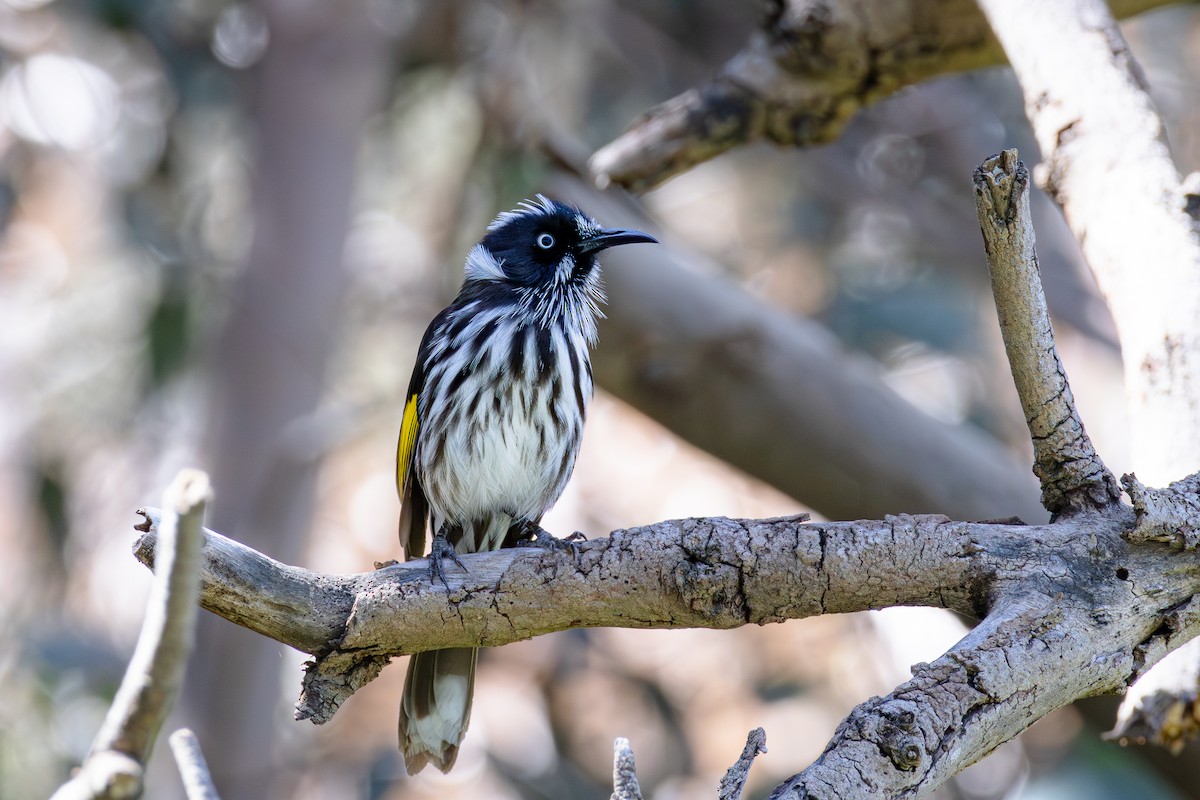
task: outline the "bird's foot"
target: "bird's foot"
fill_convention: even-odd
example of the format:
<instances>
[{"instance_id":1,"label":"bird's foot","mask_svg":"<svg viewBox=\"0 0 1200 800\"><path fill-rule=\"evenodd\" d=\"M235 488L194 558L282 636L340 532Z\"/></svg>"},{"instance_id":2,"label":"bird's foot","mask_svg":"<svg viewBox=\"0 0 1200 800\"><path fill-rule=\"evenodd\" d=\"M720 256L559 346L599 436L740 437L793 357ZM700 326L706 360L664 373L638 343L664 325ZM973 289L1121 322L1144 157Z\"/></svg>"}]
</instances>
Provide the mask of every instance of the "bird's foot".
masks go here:
<instances>
[{"instance_id":1,"label":"bird's foot","mask_svg":"<svg viewBox=\"0 0 1200 800\"><path fill-rule=\"evenodd\" d=\"M582 533L577 531L565 537L557 537L538 525L529 522L522 534L523 538L518 541L516 547L535 547L553 552L567 551L571 553L577 563L581 560L582 549L579 543L587 541L587 537Z\"/></svg>"},{"instance_id":2,"label":"bird's foot","mask_svg":"<svg viewBox=\"0 0 1200 800\"><path fill-rule=\"evenodd\" d=\"M449 541L445 535L439 533L433 537L429 558L429 572L431 584L440 580L446 588L450 588L445 576L443 568L443 561L448 558L464 572L468 571L459 557L455 548Z\"/></svg>"}]
</instances>

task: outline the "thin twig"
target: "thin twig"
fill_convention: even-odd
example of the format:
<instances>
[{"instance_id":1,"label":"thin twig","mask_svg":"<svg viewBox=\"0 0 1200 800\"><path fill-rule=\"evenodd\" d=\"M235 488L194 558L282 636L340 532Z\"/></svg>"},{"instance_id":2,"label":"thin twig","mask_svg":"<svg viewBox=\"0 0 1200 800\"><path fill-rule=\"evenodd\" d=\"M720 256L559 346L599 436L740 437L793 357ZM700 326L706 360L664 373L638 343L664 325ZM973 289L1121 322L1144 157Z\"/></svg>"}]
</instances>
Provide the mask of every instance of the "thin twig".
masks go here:
<instances>
[{"instance_id":1,"label":"thin twig","mask_svg":"<svg viewBox=\"0 0 1200 800\"><path fill-rule=\"evenodd\" d=\"M168 740L176 760L188 800L220 800L198 740L192 730L184 728L177 730L171 734Z\"/></svg>"},{"instance_id":2,"label":"thin twig","mask_svg":"<svg viewBox=\"0 0 1200 800\"><path fill-rule=\"evenodd\" d=\"M199 585L199 563L204 539L202 523L211 492L208 475L196 470L183 470L164 495L164 503L173 513L165 518L164 547L156 554L154 582L142 631L125 677L93 746L93 751L118 750L143 760L149 756L159 729L181 684L194 633Z\"/></svg>"},{"instance_id":3,"label":"thin twig","mask_svg":"<svg viewBox=\"0 0 1200 800\"><path fill-rule=\"evenodd\" d=\"M164 495L164 504L169 510L159 522L159 545L154 563L155 573L146 614L135 650L117 694L85 760L77 774L54 795L53 800L75 800L79 798L123 798L140 796L144 768L159 730L177 694L191 647L198 608L199 566L204 539L202 521L211 493L208 477L200 471L182 470Z\"/></svg>"},{"instance_id":4,"label":"thin twig","mask_svg":"<svg viewBox=\"0 0 1200 800\"><path fill-rule=\"evenodd\" d=\"M1121 501L1116 480L1096 452L1078 414L1066 374L1055 347L1054 336L1041 283L1029 197L1029 174L1014 150L1009 149L984 161L973 175L976 205L984 240L998 318L1013 378L1031 435L1035 452L1034 471L1042 485L1042 503L1053 515L1099 509Z\"/></svg>"},{"instance_id":5,"label":"thin twig","mask_svg":"<svg viewBox=\"0 0 1200 800\"><path fill-rule=\"evenodd\" d=\"M614 742L613 792L610 800L642 800L643 796L637 776L634 755L629 740L623 737L618 737Z\"/></svg>"},{"instance_id":6,"label":"thin twig","mask_svg":"<svg viewBox=\"0 0 1200 800\"><path fill-rule=\"evenodd\" d=\"M739 758L723 777L720 783L718 800L739 800L743 790L753 762L757 755L767 753L765 730L760 727L751 731L748 735L746 744Z\"/></svg>"}]
</instances>

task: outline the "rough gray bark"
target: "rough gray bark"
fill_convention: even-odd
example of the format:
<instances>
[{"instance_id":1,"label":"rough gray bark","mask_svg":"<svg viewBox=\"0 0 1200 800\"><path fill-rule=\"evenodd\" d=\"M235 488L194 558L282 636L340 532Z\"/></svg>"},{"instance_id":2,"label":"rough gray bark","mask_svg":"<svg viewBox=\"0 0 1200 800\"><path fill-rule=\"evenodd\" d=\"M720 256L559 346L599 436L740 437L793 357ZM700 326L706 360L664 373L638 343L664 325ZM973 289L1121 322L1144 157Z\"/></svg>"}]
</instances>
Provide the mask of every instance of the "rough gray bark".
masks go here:
<instances>
[{"instance_id":1,"label":"rough gray bark","mask_svg":"<svg viewBox=\"0 0 1200 800\"><path fill-rule=\"evenodd\" d=\"M1135 468L1144 478L1160 484L1200 468L1200 229L1189 209L1190 194L1172 160L1161 121L1147 91L1142 74L1107 7L1099 0L978 0L1021 82L1027 113L1043 152L1041 179L1045 189L1061 206L1114 316L1121 344ZM1154 678L1157 685L1183 687L1174 707L1156 690L1153 712L1123 708L1117 737L1134 728L1185 731L1175 720L1193 708L1200 683L1200 650L1194 649L1163 666L1184 674ZM1141 703L1145 688L1130 694L1128 703ZM1165 741L1161 736L1138 734L1138 738Z\"/></svg>"},{"instance_id":2,"label":"rough gray bark","mask_svg":"<svg viewBox=\"0 0 1200 800\"><path fill-rule=\"evenodd\" d=\"M1043 485L1042 504L1055 515L1102 508L1121 501L1116 479L1098 456L1078 414L1064 368L1058 356L1045 297L1042 292L1030 202L1029 174L1013 149L986 160L974 174L976 205L985 243L998 317L1014 380L1034 446L1034 471Z\"/></svg>"},{"instance_id":3,"label":"rough gray bark","mask_svg":"<svg viewBox=\"0 0 1200 800\"><path fill-rule=\"evenodd\" d=\"M1137 518L1135 527L1130 536L1140 541L1152 541L1165 542L1190 551L1200 545L1200 531L1197 527L1197 521L1200 517L1200 482L1192 476L1173 483L1165 490L1146 487L1132 475L1125 475L1122 482L1131 499Z\"/></svg>"},{"instance_id":4,"label":"rough gray bark","mask_svg":"<svg viewBox=\"0 0 1200 800\"><path fill-rule=\"evenodd\" d=\"M635 191L644 190L736 146L762 138L784 145L804 146L833 140L858 110L912 84L935 76L1004 63L1005 55L979 8L970 0L774 0L760 32L709 82L651 109L624 134L595 153L589 166L601 185L613 182ZM1166 0L1115 0L1110 5L1118 18L1170 3Z\"/></svg>"},{"instance_id":5,"label":"rough gray bark","mask_svg":"<svg viewBox=\"0 0 1200 800\"><path fill-rule=\"evenodd\" d=\"M468 572L450 574L450 589L429 584L426 564L419 560L353 576L318 575L279 564L208 531L200 601L206 608L318 656L308 669L298 715L322 722L395 655L451 646L504 644L559 629L588 626L724 628L893 605L934 605L985 618L979 627L937 662L914 666L914 680L854 710L817 764L787 784L792 789L836 784L839 797L921 796L1049 712L1080 697L1122 690L1156 660L1200 632L1200 566L1159 543L1129 542L1122 534L1134 526L1134 511L1119 505L1104 513L1083 513L1044 527L954 522L941 517L896 517L876 522L808 523L796 519L745 521L718 519L681 520L620 532L586 543L578 565L569 554L518 550L463 556ZM299 585L311 585L322 600L289 625L287 614L258 626L260 608L291 602ZM149 558L155 544L153 525L137 546L140 558Z\"/></svg>"}]
</instances>

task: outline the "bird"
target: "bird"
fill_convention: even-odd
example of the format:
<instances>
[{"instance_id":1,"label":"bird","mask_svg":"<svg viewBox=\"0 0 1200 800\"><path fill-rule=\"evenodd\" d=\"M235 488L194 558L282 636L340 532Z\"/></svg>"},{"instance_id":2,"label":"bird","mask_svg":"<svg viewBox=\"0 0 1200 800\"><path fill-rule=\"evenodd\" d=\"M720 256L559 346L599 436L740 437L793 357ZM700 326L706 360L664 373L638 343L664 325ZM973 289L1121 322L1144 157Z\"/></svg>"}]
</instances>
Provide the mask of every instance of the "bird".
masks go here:
<instances>
[{"instance_id":1,"label":"bird","mask_svg":"<svg viewBox=\"0 0 1200 800\"><path fill-rule=\"evenodd\" d=\"M489 551L505 547L577 548L581 533L559 539L540 527L541 518L563 492L574 466L593 385L590 351L597 341L597 323L605 298L597 255L614 246L658 241L642 231L603 227L579 208L538 195L495 217L466 258L464 283L454 300L432 319L421 341L405 400L396 458L396 478L401 504L399 534L406 561L424 555L427 531L433 533L428 577L449 587L444 573L450 562L465 570L459 554ZM409 661L399 719L399 740L409 775L431 764L446 773L452 768L469 722L478 648L451 648L415 654Z\"/></svg>"}]
</instances>

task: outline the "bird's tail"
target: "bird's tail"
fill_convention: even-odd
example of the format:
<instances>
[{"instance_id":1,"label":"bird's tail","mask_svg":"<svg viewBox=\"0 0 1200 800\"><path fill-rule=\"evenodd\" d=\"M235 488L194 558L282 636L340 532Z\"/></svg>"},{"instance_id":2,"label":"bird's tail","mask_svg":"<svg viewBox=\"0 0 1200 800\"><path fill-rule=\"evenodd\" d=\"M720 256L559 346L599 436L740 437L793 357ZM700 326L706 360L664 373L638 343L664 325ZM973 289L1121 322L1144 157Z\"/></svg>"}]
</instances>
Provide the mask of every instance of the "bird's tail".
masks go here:
<instances>
[{"instance_id":1,"label":"bird's tail","mask_svg":"<svg viewBox=\"0 0 1200 800\"><path fill-rule=\"evenodd\" d=\"M445 773L453 766L469 720L473 695L477 648L452 648L416 654L410 659L399 717L399 741L409 775L416 774L429 762Z\"/></svg>"}]
</instances>

